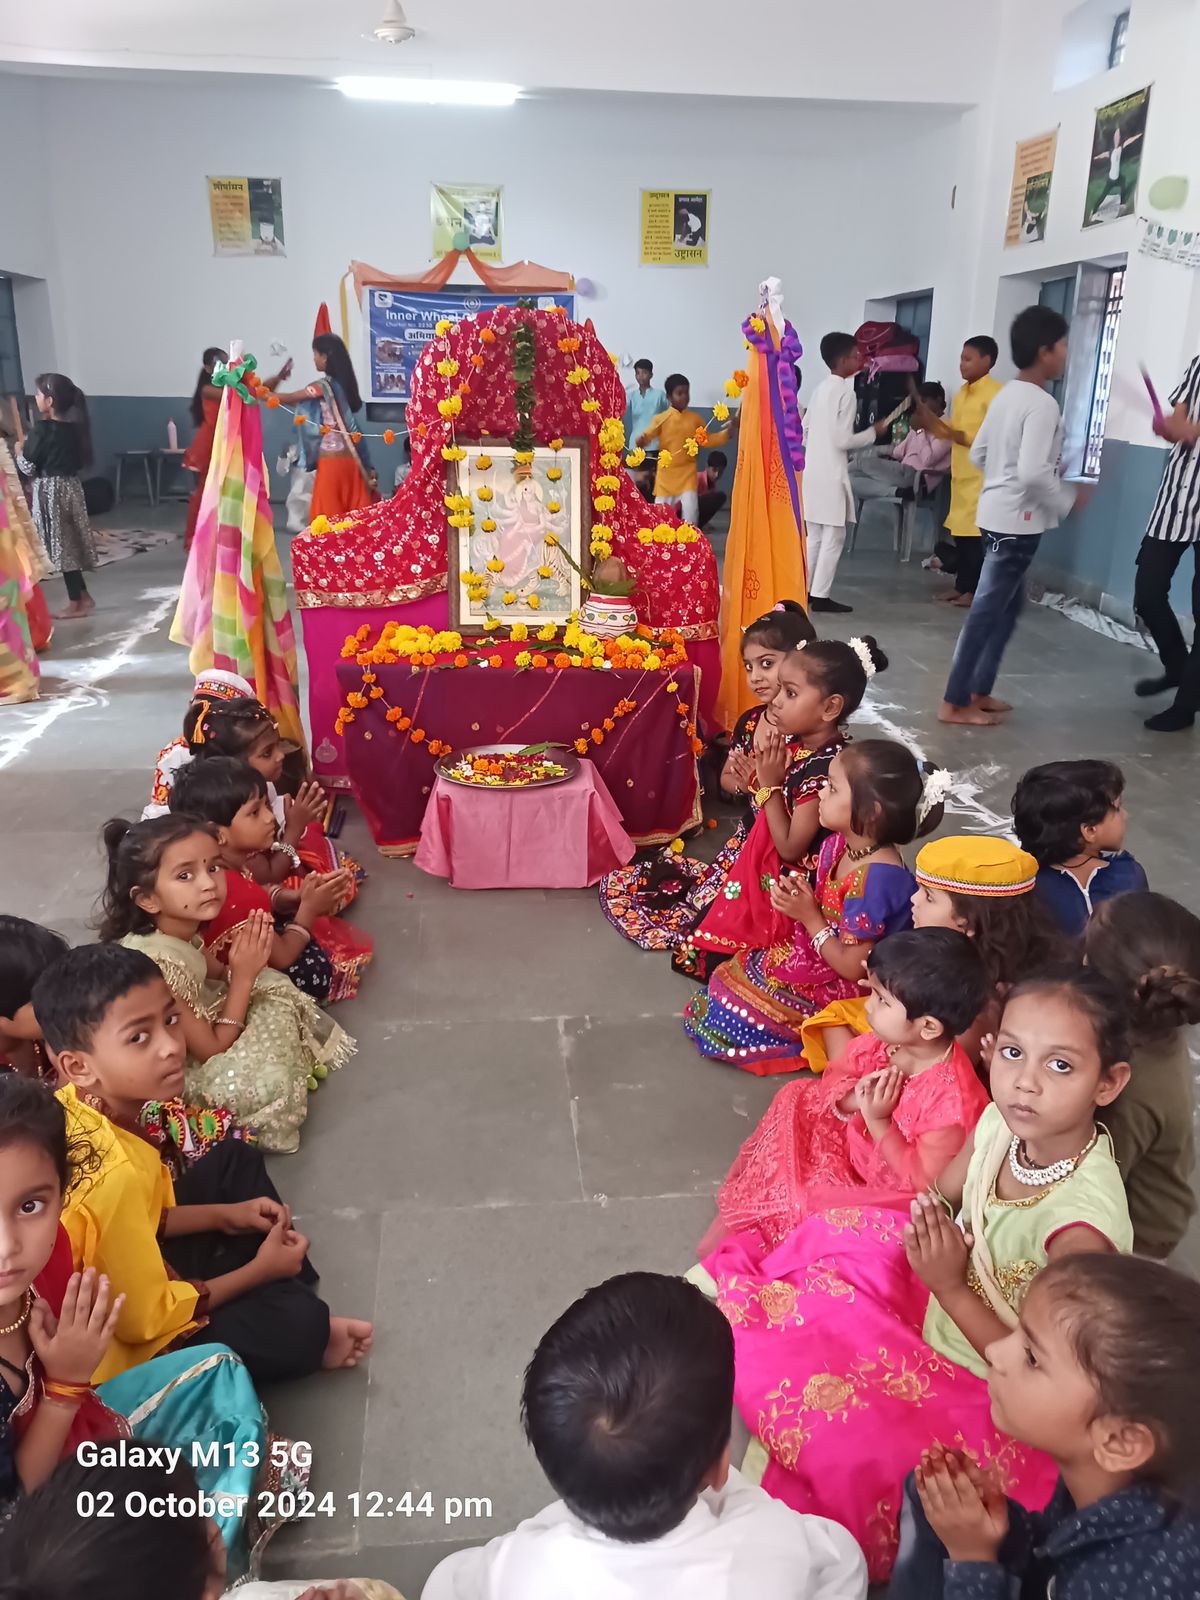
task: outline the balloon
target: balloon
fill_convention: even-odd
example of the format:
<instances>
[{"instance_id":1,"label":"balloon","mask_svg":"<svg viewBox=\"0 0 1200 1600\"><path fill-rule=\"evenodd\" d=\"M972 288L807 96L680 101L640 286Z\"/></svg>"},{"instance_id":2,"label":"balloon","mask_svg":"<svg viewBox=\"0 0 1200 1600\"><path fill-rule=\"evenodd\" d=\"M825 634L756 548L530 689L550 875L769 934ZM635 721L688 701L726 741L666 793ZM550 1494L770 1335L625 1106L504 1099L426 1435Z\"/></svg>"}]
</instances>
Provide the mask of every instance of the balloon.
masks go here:
<instances>
[{"instance_id":1,"label":"balloon","mask_svg":"<svg viewBox=\"0 0 1200 1600\"><path fill-rule=\"evenodd\" d=\"M466 250L469 245L469 237L465 230L459 230L452 236L452 245L454 249L461 252Z\"/></svg>"},{"instance_id":2,"label":"balloon","mask_svg":"<svg viewBox=\"0 0 1200 1600\"><path fill-rule=\"evenodd\" d=\"M1165 176L1156 180L1152 185L1149 192L1149 203L1158 210L1176 210L1181 208L1187 200L1189 188L1189 182L1186 176Z\"/></svg>"},{"instance_id":3,"label":"balloon","mask_svg":"<svg viewBox=\"0 0 1200 1600\"><path fill-rule=\"evenodd\" d=\"M575 285L575 292L582 297L590 297L595 291L595 285L593 281L586 277L576 278Z\"/></svg>"}]
</instances>

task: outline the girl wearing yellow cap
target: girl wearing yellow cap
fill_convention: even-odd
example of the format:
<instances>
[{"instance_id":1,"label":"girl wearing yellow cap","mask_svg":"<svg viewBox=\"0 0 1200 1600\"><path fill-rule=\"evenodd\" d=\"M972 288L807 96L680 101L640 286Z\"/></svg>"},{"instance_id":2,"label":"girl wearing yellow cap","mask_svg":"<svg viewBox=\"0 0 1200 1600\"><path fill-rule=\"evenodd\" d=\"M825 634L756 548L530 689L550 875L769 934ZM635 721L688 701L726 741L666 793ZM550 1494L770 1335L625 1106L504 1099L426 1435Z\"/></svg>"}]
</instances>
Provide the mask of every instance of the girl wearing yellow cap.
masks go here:
<instances>
[{"instance_id":1,"label":"girl wearing yellow cap","mask_svg":"<svg viewBox=\"0 0 1200 1600\"><path fill-rule=\"evenodd\" d=\"M993 996L974 1026L959 1040L976 1060L980 1037L994 1029L999 1001L1016 980L1064 955L1061 938L1034 891L1038 862L1010 840L987 836L950 836L927 843L917 855L914 872L918 885L911 901L914 928L943 927L963 932L974 940L989 976ZM864 1000L852 999L835 1002L807 1021L802 1028L807 1063L816 1072L839 1058L854 1037L867 1031Z\"/></svg>"}]
</instances>

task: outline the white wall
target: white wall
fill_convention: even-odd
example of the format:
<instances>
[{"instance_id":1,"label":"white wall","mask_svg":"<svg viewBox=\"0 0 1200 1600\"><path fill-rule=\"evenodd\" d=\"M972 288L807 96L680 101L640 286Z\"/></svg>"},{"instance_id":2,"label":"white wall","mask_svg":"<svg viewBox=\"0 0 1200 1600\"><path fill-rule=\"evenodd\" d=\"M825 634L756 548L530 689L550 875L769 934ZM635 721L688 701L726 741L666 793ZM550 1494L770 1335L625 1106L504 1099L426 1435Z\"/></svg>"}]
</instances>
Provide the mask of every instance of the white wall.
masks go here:
<instances>
[{"instance_id":1,"label":"white wall","mask_svg":"<svg viewBox=\"0 0 1200 1600\"><path fill-rule=\"evenodd\" d=\"M973 331L993 331L1001 344L1008 373L1006 329L1014 311L1037 299L1037 278L1048 278L1070 263L1128 252L1129 263L1107 436L1143 444L1154 443L1137 364L1144 361L1157 374L1160 391L1171 388L1195 348L1200 317L1200 274L1136 255L1136 216L1086 230L1082 224L1096 109L1152 83L1138 207L1149 214L1148 189L1156 177L1177 172L1190 177L1191 197L1185 210L1171 215L1191 227L1200 217L1200 139L1195 116L1195 87L1200 78L1200 7L1192 0L1134 0L1124 65L1057 93L1053 88L1059 27L1071 7L1066 0L1011 0L1004 16L988 139L980 145L969 184L982 201L975 238L961 238L935 293L935 332L941 348ZM1005 248L1003 238L1015 143L1057 127L1059 132L1046 235L1040 244ZM963 325L952 330L942 315L956 291L963 310ZM1013 282L1015 275L1031 276L1029 283Z\"/></svg>"},{"instance_id":2,"label":"white wall","mask_svg":"<svg viewBox=\"0 0 1200 1600\"><path fill-rule=\"evenodd\" d=\"M174 394L190 388L203 346L241 335L263 360L271 340L284 340L304 361L317 304L328 299L336 322L337 281L352 257L394 272L423 271L429 260L429 181L497 181L505 184L505 253L591 278L600 288L598 299L579 302L610 348L688 371L698 400L711 399L742 355L739 327L765 274L783 277L788 309L806 347L806 387L819 376L816 344L830 328L856 326L867 298L928 286L945 259L950 195L958 158L956 112L757 104L623 96L530 100L508 111L470 113L351 103L325 88L277 83L196 85L49 79L39 81L57 216L67 237L55 264L61 364L89 393ZM213 259L204 178L209 174L282 177L287 259ZM639 188L672 185L712 189L710 256L707 270L639 267ZM888 171L920 174L919 191L888 179Z\"/></svg>"}]
</instances>

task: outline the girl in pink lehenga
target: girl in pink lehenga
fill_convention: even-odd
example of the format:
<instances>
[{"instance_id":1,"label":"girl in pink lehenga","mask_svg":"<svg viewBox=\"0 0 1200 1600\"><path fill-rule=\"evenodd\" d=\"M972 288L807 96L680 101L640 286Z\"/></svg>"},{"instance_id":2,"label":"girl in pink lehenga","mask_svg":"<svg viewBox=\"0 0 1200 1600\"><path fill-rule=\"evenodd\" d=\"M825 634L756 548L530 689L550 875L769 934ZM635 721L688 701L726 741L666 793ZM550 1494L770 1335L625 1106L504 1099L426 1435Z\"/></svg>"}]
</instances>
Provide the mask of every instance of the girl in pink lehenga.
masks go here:
<instances>
[{"instance_id":1,"label":"girl in pink lehenga","mask_svg":"<svg viewBox=\"0 0 1200 1600\"><path fill-rule=\"evenodd\" d=\"M718 1197L719 1218L709 1248L732 1232L748 1260L757 1246L760 1258L775 1250L811 1211L884 1192L890 1200L927 1188L963 1148L988 1102L988 1095L957 1039L986 1003L987 974L975 946L963 935L943 928L894 933L874 947L868 959L867 1023L870 1027L821 1078L794 1080L781 1089L733 1164Z\"/></svg>"},{"instance_id":2,"label":"girl in pink lehenga","mask_svg":"<svg viewBox=\"0 0 1200 1600\"><path fill-rule=\"evenodd\" d=\"M1001 1434L991 1420L984 1351L1014 1326L1024 1289L1048 1261L1079 1250L1131 1250L1132 1233L1122 1181L1107 1133L1095 1123L1096 1110L1113 1101L1129 1077L1125 1009L1103 979L1084 968L1029 981L1015 988L1004 1012L990 1067L995 1103L985 1110L970 1141L928 1194L889 1205L848 1192L840 1203L810 1214L777 1249L764 1254L757 1234L730 1239L704 1262L735 1335L737 1405L761 1446L763 1487L798 1510L830 1516L852 1531L866 1552L871 1580L886 1578L894 1559L903 1480L923 1450L938 1441L997 1469L1004 1492L1032 1510L1046 1504L1057 1474L1052 1460Z\"/></svg>"}]
</instances>

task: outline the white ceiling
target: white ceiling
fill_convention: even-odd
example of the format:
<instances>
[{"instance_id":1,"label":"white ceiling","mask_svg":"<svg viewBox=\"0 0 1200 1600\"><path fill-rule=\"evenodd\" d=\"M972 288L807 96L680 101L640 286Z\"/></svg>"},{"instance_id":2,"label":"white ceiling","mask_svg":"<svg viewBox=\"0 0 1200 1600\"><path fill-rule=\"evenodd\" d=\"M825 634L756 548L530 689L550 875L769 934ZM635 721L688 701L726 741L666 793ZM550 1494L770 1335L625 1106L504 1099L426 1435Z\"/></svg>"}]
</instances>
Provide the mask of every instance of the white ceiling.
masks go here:
<instances>
[{"instance_id":1,"label":"white ceiling","mask_svg":"<svg viewBox=\"0 0 1200 1600\"><path fill-rule=\"evenodd\" d=\"M1004 0L981 6L966 0L904 0L756 0L752 8L733 0L595 0L404 0L408 21L419 31L416 40L396 48L365 38L384 9L383 0L0 0L0 65L18 71L251 73L325 80L346 72L500 80L543 91L575 90L866 101L960 106L974 103L985 76L989 40ZM721 138L719 110L715 110L710 138Z\"/></svg>"}]
</instances>

